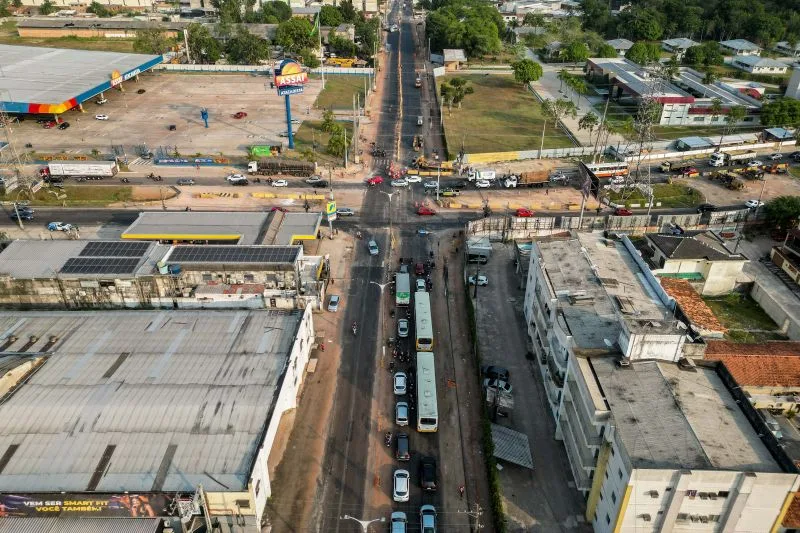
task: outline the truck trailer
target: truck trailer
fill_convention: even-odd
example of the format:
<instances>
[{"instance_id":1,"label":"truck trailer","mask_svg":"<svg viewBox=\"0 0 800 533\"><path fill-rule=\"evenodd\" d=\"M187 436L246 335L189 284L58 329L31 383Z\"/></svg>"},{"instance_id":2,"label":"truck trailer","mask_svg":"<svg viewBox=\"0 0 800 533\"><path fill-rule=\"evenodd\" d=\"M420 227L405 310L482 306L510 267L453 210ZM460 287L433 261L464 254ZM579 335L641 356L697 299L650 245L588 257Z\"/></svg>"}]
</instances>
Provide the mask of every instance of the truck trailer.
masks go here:
<instances>
[{"instance_id":1,"label":"truck trailer","mask_svg":"<svg viewBox=\"0 0 800 533\"><path fill-rule=\"evenodd\" d=\"M550 180L548 171L532 171L528 172L523 172L517 175L507 175L503 181L503 185L507 188L536 187L542 187L548 184Z\"/></svg>"},{"instance_id":2,"label":"truck trailer","mask_svg":"<svg viewBox=\"0 0 800 533\"><path fill-rule=\"evenodd\" d=\"M281 175L283 174L302 177L309 177L316 173L316 163L291 159L271 157L248 162L248 173L262 175Z\"/></svg>"},{"instance_id":3,"label":"truck trailer","mask_svg":"<svg viewBox=\"0 0 800 533\"><path fill-rule=\"evenodd\" d=\"M47 166L40 169L40 174L45 182L59 182L70 177L92 179L101 179L114 176L118 173L119 169L116 161L50 161Z\"/></svg>"},{"instance_id":4,"label":"truck trailer","mask_svg":"<svg viewBox=\"0 0 800 533\"><path fill-rule=\"evenodd\" d=\"M719 167L727 165L731 165L737 162L747 163L746 162L757 158L757 152L747 152L735 154L724 152L715 152L710 155L709 161L709 165L715 167Z\"/></svg>"}]
</instances>

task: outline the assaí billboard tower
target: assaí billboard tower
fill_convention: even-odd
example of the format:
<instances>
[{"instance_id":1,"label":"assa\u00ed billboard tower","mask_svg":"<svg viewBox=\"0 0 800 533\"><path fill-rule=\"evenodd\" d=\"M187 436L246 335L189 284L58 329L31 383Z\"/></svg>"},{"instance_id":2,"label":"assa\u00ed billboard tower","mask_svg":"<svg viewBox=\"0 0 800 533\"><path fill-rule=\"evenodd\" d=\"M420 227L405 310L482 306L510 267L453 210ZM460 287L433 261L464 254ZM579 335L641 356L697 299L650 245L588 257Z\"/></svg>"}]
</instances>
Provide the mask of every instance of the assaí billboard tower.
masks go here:
<instances>
[{"instance_id":1,"label":"assa\u00ed billboard tower","mask_svg":"<svg viewBox=\"0 0 800 533\"><path fill-rule=\"evenodd\" d=\"M285 97L286 118L288 138L288 147L294 150L294 140L292 128L291 117L290 95L302 93L308 80L308 75L297 61L290 59L284 59L274 71L275 77L274 83L279 95Z\"/></svg>"}]
</instances>

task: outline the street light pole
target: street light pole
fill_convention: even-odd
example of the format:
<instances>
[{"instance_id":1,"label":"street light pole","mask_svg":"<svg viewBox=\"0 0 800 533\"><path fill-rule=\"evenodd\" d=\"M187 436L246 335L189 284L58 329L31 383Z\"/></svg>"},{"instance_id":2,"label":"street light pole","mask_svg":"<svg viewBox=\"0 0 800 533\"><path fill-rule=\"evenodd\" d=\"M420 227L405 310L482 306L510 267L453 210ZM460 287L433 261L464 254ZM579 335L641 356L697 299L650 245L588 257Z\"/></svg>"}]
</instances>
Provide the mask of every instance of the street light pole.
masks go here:
<instances>
[{"instance_id":1,"label":"street light pole","mask_svg":"<svg viewBox=\"0 0 800 533\"><path fill-rule=\"evenodd\" d=\"M340 520L352 520L358 522L362 529L363 533L368 533L369 525L374 522L381 522L381 523L385 522L385 517L369 520L365 520L356 518L348 515L343 515L345 516L340 517Z\"/></svg>"}]
</instances>

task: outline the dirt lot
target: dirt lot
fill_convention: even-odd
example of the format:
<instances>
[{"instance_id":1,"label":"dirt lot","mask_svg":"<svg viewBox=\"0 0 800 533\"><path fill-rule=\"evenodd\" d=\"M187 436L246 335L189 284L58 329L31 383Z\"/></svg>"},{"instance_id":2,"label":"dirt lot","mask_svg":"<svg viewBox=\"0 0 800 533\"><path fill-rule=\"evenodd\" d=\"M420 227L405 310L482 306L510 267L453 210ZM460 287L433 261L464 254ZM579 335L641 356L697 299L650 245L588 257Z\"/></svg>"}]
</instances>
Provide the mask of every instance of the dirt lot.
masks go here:
<instances>
[{"instance_id":1,"label":"dirt lot","mask_svg":"<svg viewBox=\"0 0 800 533\"><path fill-rule=\"evenodd\" d=\"M787 174L766 174L765 182L760 181L746 180L746 188L739 191L731 191L704 177L680 179L674 181L678 183L684 183L694 188L703 194L708 202L718 204L730 204L743 203L749 199L758 199L762 186L764 186L763 202L779 196L785 195L800 196L800 181Z\"/></svg>"},{"instance_id":2,"label":"dirt lot","mask_svg":"<svg viewBox=\"0 0 800 533\"><path fill-rule=\"evenodd\" d=\"M46 129L32 120L27 120L14 129L15 140L20 146L30 142L38 153L71 152L89 154L94 148L106 154L112 145L123 145L127 154L135 154L134 146L146 142L151 149L161 146L177 147L181 155L243 155L248 145L284 142L277 134L286 130L284 101L269 85L269 78L263 76L162 73L148 73L141 76L139 82L125 82L125 92L114 90L104 93L109 102L100 106L91 101L84 105L85 114L75 108L61 116L71 125L68 130ZM322 87L320 81L311 80L303 94L291 96L293 117L301 121L317 116L314 110L307 114ZM205 128L200 114L203 107L209 110L209 128ZM239 111L247 112L247 118L236 120L230 115ZM96 114L108 114L108 121L95 120ZM169 131L169 125L176 125L176 131ZM136 93L140 89L146 90L144 94Z\"/></svg>"}]
</instances>

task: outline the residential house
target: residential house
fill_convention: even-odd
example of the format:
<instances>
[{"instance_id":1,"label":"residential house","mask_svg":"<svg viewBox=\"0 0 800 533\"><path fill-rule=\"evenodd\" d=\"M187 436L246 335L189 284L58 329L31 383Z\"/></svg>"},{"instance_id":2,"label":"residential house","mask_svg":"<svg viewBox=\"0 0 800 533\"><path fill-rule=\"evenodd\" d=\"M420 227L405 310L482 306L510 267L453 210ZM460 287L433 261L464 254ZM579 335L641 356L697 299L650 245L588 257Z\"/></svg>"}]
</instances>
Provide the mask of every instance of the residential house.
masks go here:
<instances>
[{"instance_id":1,"label":"residential house","mask_svg":"<svg viewBox=\"0 0 800 533\"><path fill-rule=\"evenodd\" d=\"M719 43L723 51L736 55L750 56L751 55L755 56L760 55L762 48L755 44L745 39L736 39L732 40L720 41Z\"/></svg>"},{"instance_id":2,"label":"residential house","mask_svg":"<svg viewBox=\"0 0 800 533\"><path fill-rule=\"evenodd\" d=\"M728 293L734 289L742 275L742 269L748 260L743 254L731 252L725 245L724 241L713 232L707 231L688 231L681 234L651 233L645 235L646 247L643 251L655 275L665 277L672 277L689 280L701 295L718 295Z\"/></svg>"},{"instance_id":3,"label":"residential house","mask_svg":"<svg viewBox=\"0 0 800 533\"><path fill-rule=\"evenodd\" d=\"M300 18L306 18L313 21L318 14L321 10L321 5L312 5L310 6L304 6L292 7L292 16Z\"/></svg>"},{"instance_id":4,"label":"residential house","mask_svg":"<svg viewBox=\"0 0 800 533\"><path fill-rule=\"evenodd\" d=\"M660 277L659 281L668 295L674 299L681 315L687 319L689 327L699 335L705 338L722 338L728 330L719 320L713 312L688 281L676 278Z\"/></svg>"},{"instance_id":5,"label":"residential house","mask_svg":"<svg viewBox=\"0 0 800 533\"><path fill-rule=\"evenodd\" d=\"M524 42L524 39L528 36L542 35L547 32L546 28L542 27L520 26L512 29L513 34L514 44Z\"/></svg>"},{"instance_id":6,"label":"residential house","mask_svg":"<svg viewBox=\"0 0 800 533\"><path fill-rule=\"evenodd\" d=\"M545 56L551 59L555 59L561 56L563 44L559 41L552 41L545 46L544 51Z\"/></svg>"},{"instance_id":7,"label":"residential house","mask_svg":"<svg viewBox=\"0 0 800 533\"><path fill-rule=\"evenodd\" d=\"M618 38L616 39L611 39L606 41L606 45L607 44L613 47L619 56L624 56L627 52L633 45L633 42L623 38Z\"/></svg>"},{"instance_id":8,"label":"residential house","mask_svg":"<svg viewBox=\"0 0 800 533\"><path fill-rule=\"evenodd\" d=\"M790 43L786 41L782 41L775 44L774 50L782 54L793 57L797 57L800 56L800 42L790 45Z\"/></svg>"},{"instance_id":9,"label":"residential house","mask_svg":"<svg viewBox=\"0 0 800 533\"><path fill-rule=\"evenodd\" d=\"M690 39L680 37L682 38L674 38L661 41L661 46L663 50L675 54L679 59L682 58L686 51L690 48L701 44Z\"/></svg>"},{"instance_id":10,"label":"residential house","mask_svg":"<svg viewBox=\"0 0 800 533\"><path fill-rule=\"evenodd\" d=\"M444 64L446 71L459 71L462 65L467 62L467 58L463 49L444 49L443 52Z\"/></svg>"},{"instance_id":11,"label":"residential house","mask_svg":"<svg viewBox=\"0 0 800 533\"><path fill-rule=\"evenodd\" d=\"M731 65L741 70L755 74L775 74L779 75L787 73L788 68L788 64L769 58L765 58L754 55L739 55L733 58Z\"/></svg>"}]
</instances>

